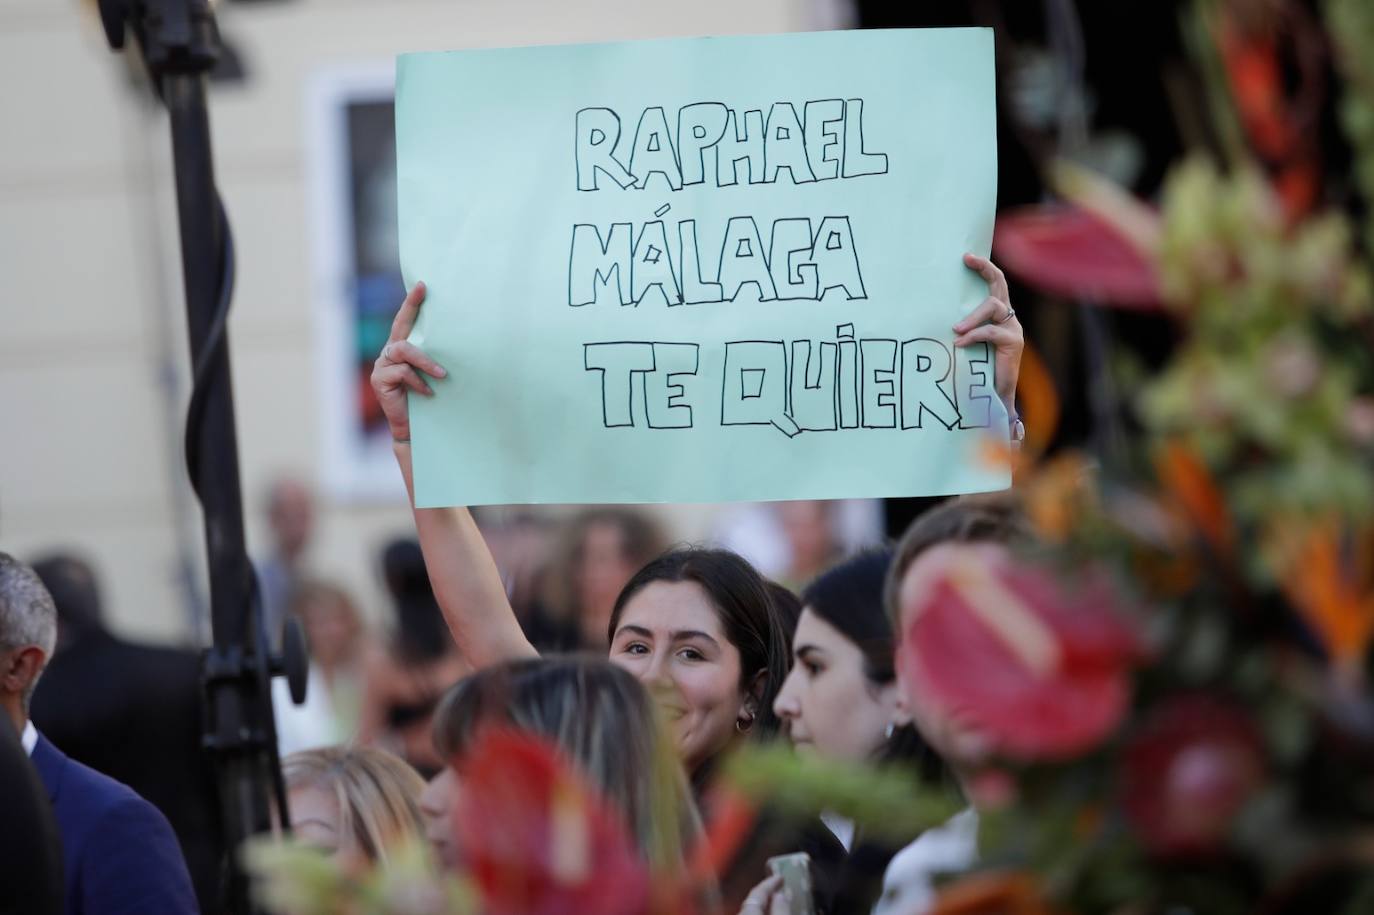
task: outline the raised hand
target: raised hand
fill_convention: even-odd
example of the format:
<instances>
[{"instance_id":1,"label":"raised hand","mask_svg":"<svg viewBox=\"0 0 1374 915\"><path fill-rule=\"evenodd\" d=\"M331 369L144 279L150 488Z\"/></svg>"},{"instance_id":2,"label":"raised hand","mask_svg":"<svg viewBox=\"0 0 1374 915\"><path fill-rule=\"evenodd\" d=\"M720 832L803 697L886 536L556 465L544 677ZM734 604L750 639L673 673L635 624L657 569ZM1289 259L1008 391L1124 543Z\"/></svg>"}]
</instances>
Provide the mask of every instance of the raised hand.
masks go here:
<instances>
[{"instance_id":1,"label":"raised hand","mask_svg":"<svg viewBox=\"0 0 1374 915\"><path fill-rule=\"evenodd\" d=\"M1010 303L1008 286L1003 272L988 259L965 253L964 264L978 273L988 282L989 296L952 328L956 333L955 346L964 347L981 342L989 343L995 351L996 389L1010 416L1015 417L1015 393L1024 342L1023 330Z\"/></svg>"},{"instance_id":2,"label":"raised hand","mask_svg":"<svg viewBox=\"0 0 1374 915\"><path fill-rule=\"evenodd\" d=\"M425 296L426 288L422 282L417 282L404 299L393 322L388 340L374 364L371 376L371 385L386 418L394 441L403 444L410 443L410 430L408 408L408 391L430 396L434 392L420 372L436 378L446 378L446 370L417 347L407 341Z\"/></svg>"}]
</instances>

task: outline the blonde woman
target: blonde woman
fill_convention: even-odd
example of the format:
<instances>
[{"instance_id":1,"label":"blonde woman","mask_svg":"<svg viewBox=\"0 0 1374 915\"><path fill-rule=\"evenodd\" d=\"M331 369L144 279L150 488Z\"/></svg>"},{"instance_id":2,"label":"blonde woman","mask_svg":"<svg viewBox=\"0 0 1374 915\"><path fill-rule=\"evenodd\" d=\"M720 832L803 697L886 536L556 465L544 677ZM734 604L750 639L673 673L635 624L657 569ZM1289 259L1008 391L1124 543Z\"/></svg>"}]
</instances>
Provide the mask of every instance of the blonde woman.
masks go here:
<instances>
[{"instance_id":1,"label":"blonde woman","mask_svg":"<svg viewBox=\"0 0 1374 915\"><path fill-rule=\"evenodd\" d=\"M688 852L700 835L701 823L683 770L649 692L631 674L600 658L575 655L544 659L525 659L494 665L457 683L443 698L435 715L434 742L440 755L460 768L478 734L487 726L503 726L549 738L620 815L643 860L659 875L683 876ZM431 826L430 839L442 861L451 866L455 862L449 823L459 784L452 764L430 783L420 805Z\"/></svg>"},{"instance_id":2,"label":"blonde woman","mask_svg":"<svg viewBox=\"0 0 1374 915\"><path fill-rule=\"evenodd\" d=\"M343 860L387 863L388 853L397 847L423 841L424 829L417 800L425 785L418 773L403 760L383 750L369 747L329 747L294 753L284 759L282 765L293 829L298 839Z\"/></svg>"}]
</instances>

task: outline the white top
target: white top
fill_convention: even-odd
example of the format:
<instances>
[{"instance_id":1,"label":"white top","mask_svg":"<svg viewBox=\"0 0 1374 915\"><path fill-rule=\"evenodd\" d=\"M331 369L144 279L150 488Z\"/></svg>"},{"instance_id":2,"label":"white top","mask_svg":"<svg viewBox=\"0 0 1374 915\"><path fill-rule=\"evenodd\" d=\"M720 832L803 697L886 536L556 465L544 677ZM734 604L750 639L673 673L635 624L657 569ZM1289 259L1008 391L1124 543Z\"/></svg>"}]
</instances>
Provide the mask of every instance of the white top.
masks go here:
<instances>
[{"instance_id":1,"label":"white top","mask_svg":"<svg viewBox=\"0 0 1374 915\"><path fill-rule=\"evenodd\" d=\"M31 757L38 738L38 733L32 721L27 720L21 735L21 744L27 755Z\"/></svg>"},{"instance_id":2,"label":"white top","mask_svg":"<svg viewBox=\"0 0 1374 915\"><path fill-rule=\"evenodd\" d=\"M874 908L873 915L922 915L930 910L936 896L935 876L964 871L976 862L978 817L974 809L968 808L939 826L928 830L892 858L884 876L882 895Z\"/></svg>"},{"instance_id":3,"label":"white top","mask_svg":"<svg viewBox=\"0 0 1374 915\"><path fill-rule=\"evenodd\" d=\"M830 812L822 812L820 818L824 824L835 836L842 845L846 852L852 851L852 845L855 832L855 823L851 820Z\"/></svg>"}]
</instances>

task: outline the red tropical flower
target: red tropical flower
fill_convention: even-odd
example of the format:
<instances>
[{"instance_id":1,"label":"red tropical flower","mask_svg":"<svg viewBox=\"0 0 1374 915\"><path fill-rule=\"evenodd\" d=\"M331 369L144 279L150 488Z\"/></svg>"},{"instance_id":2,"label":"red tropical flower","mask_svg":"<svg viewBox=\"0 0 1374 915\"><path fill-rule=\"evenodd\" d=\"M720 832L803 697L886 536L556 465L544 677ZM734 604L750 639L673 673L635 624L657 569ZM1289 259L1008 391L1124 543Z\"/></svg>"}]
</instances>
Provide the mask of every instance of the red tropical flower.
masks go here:
<instances>
[{"instance_id":1,"label":"red tropical flower","mask_svg":"<svg viewBox=\"0 0 1374 915\"><path fill-rule=\"evenodd\" d=\"M1043 206L1028 206L1000 213L996 221L993 250L998 263L1019 279L1052 295L1131 310L1158 311L1161 307L1161 294L1157 271L1149 251L1143 250L1114 223L1103 215L1081 206L1063 204Z\"/></svg>"},{"instance_id":2,"label":"red tropical flower","mask_svg":"<svg viewBox=\"0 0 1374 915\"><path fill-rule=\"evenodd\" d=\"M931 588L907 598L902 617L907 627L897 655L900 671L917 700L979 735L995 753L1026 760L1065 759L1094 748L1114 730L1126 712L1129 696L1129 670L1143 652L1135 630L1119 612L1122 600L1103 573L1082 573L1072 587L1047 568L1008 559L993 561L952 554Z\"/></svg>"},{"instance_id":3,"label":"red tropical flower","mask_svg":"<svg viewBox=\"0 0 1374 915\"><path fill-rule=\"evenodd\" d=\"M483 915L640 915L650 908L650 877L622 819L561 757L557 749L542 738L494 728L480 737L459 768L461 788L454 810L454 834L463 865L480 889Z\"/></svg>"},{"instance_id":4,"label":"red tropical flower","mask_svg":"<svg viewBox=\"0 0 1374 915\"><path fill-rule=\"evenodd\" d=\"M1155 709L1125 749L1122 793L1124 809L1149 851L1166 856L1205 853L1221 845L1235 815L1263 781L1263 740L1254 722L1233 702L1207 694L1186 694L1167 699Z\"/></svg>"}]
</instances>

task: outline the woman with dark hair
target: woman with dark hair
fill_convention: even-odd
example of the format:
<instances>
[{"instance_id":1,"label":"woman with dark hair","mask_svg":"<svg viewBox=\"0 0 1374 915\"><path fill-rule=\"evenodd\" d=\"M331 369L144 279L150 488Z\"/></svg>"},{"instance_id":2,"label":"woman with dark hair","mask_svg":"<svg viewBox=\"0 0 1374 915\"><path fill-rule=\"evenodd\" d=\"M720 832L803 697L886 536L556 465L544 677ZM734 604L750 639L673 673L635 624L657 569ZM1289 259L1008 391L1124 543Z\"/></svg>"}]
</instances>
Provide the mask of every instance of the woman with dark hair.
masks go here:
<instances>
[{"instance_id":1,"label":"woman with dark hair","mask_svg":"<svg viewBox=\"0 0 1374 915\"><path fill-rule=\"evenodd\" d=\"M894 664L895 640L883 606L884 583L894 554L887 547L863 551L820 575L801 594L801 610L792 639L792 664L773 706L795 747L828 759L912 766L925 778L936 779L940 776L941 762L925 745L901 706ZM856 836L853 822L825 814L822 818L849 855L843 866L835 869L830 908L836 912L868 912L881 893L883 872L898 846L874 844ZM768 880L756 887L750 897L761 905L776 887Z\"/></svg>"},{"instance_id":2,"label":"woman with dark hair","mask_svg":"<svg viewBox=\"0 0 1374 915\"><path fill-rule=\"evenodd\" d=\"M785 631L767 583L746 560L729 551L691 548L671 551L648 563L627 583L616 603L609 623L610 659L648 685L669 718L683 762L693 773L744 735L773 736L779 726L771 705L787 669Z\"/></svg>"},{"instance_id":3,"label":"woman with dark hair","mask_svg":"<svg viewBox=\"0 0 1374 915\"><path fill-rule=\"evenodd\" d=\"M887 547L863 551L817 577L801 594L802 611L792 638L792 665L774 705L795 746L828 758L852 761L921 759L923 743L900 707L894 664L894 635L883 606L883 585L894 554Z\"/></svg>"}]
</instances>

